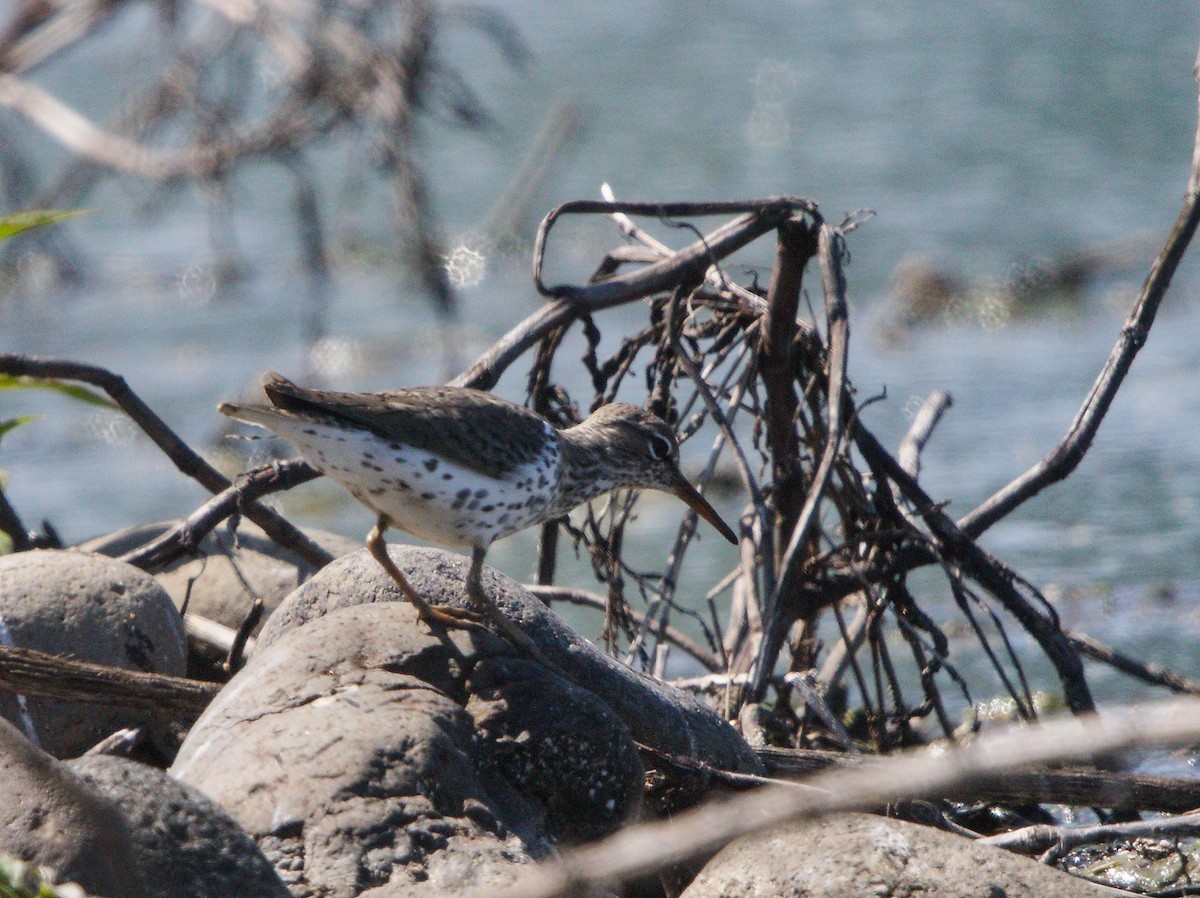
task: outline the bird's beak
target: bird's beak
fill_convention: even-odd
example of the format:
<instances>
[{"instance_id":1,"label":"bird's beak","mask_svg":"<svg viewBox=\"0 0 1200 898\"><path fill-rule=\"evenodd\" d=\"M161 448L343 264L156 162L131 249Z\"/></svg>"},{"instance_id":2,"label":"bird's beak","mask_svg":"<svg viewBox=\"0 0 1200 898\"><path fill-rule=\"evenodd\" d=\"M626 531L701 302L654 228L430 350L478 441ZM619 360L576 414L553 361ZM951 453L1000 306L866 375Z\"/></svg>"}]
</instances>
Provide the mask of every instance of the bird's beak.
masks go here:
<instances>
[{"instance_id":1,"label":"bird's beak","mask_svg":"<svg viewBox=\"0 0 1200 898\"><path fill-rule=\"evenodd\" d=\"M731 543L737 544L738 540L737 536L734 532L722 519L706 499L684 478L682 474L678 474L676 478L671 491L693 509Z\"/></svg>"}]
</instances>

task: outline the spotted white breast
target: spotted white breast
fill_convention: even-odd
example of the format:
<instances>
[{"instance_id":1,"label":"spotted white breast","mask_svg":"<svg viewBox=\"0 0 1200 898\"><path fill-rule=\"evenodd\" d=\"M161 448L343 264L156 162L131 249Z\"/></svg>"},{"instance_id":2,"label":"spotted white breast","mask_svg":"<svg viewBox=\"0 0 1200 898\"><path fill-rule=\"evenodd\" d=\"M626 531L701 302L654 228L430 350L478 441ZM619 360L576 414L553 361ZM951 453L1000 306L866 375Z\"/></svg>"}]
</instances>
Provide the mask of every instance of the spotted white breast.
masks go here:
<instances>
[{"instance_id":1,"label":"spotted white breast","mask_svg":"<svg viewBox=\"0 0 1200 898\"><path fill-rule=\"evenodd\" d=\"M366 431L327 425L290 416L285 427L277 418L271 428L294 444L307 461L340 483L369 508L387 516L391 525L420 538L450 546L487 546L493 541L543 521L557 501L561 461L557 438L547 438L545 450L532 462L514 468L502 479L493 478L410 446L389 441ZM547 425L547 437L554 437L554 430Z\"/></svg>"}]
</instances>

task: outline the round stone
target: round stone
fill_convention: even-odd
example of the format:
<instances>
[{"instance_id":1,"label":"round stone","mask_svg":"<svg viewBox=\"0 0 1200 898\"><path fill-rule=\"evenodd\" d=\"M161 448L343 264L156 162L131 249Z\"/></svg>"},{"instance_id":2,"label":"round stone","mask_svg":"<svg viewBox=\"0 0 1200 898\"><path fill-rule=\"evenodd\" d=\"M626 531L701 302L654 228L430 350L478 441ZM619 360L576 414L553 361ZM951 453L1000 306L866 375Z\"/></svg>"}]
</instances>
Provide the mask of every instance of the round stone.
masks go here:
<instances>
[{"instance_id":1,"label":"round stone","mask_svg":"<svg viewBox=\"0 0 1200 898\"><path fill-rule=\"evenodd\" d=\"M928 898L958 898L962 896L1006 896L1010 898L1099 898L1114 891L1002 849L981 844L945 831L900 820L862 814L844 814L791 825L735 840L714 856L679 898L714 898L737 895L770 895L779 898L839 898L850 895L901 895Z\"/></svg>"},{"instance_id":2,"label":"round stone","mask_svg":"<svg viewBox=\"0 0 1200 898\"><path fill-rule=\"evenodd\" d=\"M181 618L166 593L153 577L132 566L105 557L68 550L36 550L0 557L0 644L32 649L86 662L134 670L182 676L186 670L185 639ZM147 714L119 707L0 693L0 715L14 723L30 740L58 758L78 755L116 730L149 722Z\"/></svg>"},{"instance_id":3,"label":"round stone","mask_svg":"<svg viewBox=\"0 0 1200 898\"><path fill-rule=\"evenodd\" d=\"M90 894L122 898L139 898L144 894L126 823L113 804L90 789L63 764L36 748L9 723L0 719L0 852L22 861L54 869L56 882L76 882Z\"/></svg>"},{"instance_id":4,"label":"round stone","mask_svg":"<svg viewBox=\"0 0 1200 898\"><path fill-rule=\"evenodd\" d=\"M476 740L472 717L462 706L464 683L478 639L500 653L511 651L489 635L457 632L438 638L421 625L410 607L393 604L342 609L297 630L255 655L219 694L190 731L170 772L218 801L255 840L295 895L443 895L510 886L519 865L550 848L535 826L536 810L513 786L493 788L475 762Z\"/></svg>"},{"instance_id":5,"label":"round stone","mask_svg":"<svg viewBox=\"0 0 1200 898\"><path fill-rule=\"evenodd\" d=\"M763 774L761 762L738 732L696 696L629 668L575 633L561 619L513 579L485 566L482 572L483 591L502 613L524 631L545 657L573 683L600 699L617 714L637 741L671 753L697 758L722 769ZM259 652L292 630L301 628L337 609L370 603L408 602L390 577L365 549L335 560L287 597L271 616L258 639ZM431 603L471 608L464 584L470 561L461 555L434 548L389 544L388 553L418 593Z\"/></svg>"},{"instance_id":6,"label":"round stone","mask_svg":"<svg viewBox=\"0 0 1200 898\"><path fill-rule=\"evenodd\" d=\"M241 898L291 898L288 890L252 839L216 803L161 770L123 758L95 754L67 762L71 771L117 808L129 827L134 864L141 874L148 898L185 898L189 896L237 896Z\"/></svg>"}]
</instances>

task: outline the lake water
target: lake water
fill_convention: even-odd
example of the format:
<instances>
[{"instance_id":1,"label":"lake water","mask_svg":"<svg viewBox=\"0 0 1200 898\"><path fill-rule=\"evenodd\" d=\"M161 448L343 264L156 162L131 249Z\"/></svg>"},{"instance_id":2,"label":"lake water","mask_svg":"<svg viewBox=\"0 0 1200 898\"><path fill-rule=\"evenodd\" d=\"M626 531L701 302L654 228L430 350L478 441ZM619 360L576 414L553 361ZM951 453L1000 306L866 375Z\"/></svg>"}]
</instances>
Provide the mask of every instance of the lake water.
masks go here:
<instances>
[{"instance_id":1,"label":"lake water","mask_svg":"<svg viewBox=\"0 0 1200 898\"><path fill-rule=\"evenodd\" d=\"M949 390L955 402L926 451L921 481L960 515L1040 458L1063 434L1112 345L1150 259L1176 215L1184 187L1196 118L1195 58L1200 12L1194 2L1075 4L1056 2L730 2L691 6L624 2L504 5L533 52L525 71L515 69L481 36L447 23L442 53L484 100L497 125L480 135L425 117L423 161L448 246L469 246L550 108L567 99L581 108L587 130L534 199L534 218L564 199L597 197L601 182L628 199L730 199L786 193L812 196L834 222L846 211L869 206L877 216L850 236L851 375L861 398L888 391L863 419L890 446L903 435L915 404L935 388ZM354 252L337 245L331 303L318 315L309 299L288 210L291 184L278 170L256 166L238 177L236 217L225 229L247 267L244 280L214 290L207 215L201 194L187 190L152 216L144 210L149 191L127 179L112 180L87 200L93 214L67 226L90 276L78 290L25 288L0 300L0 350L74 359L111 367L192 444L212 453L220 446L216 402L245 392L263 370L318 371L330 387L359 390L435 381L457 371L536 305L525 251L487 258L481 281L461 290L457 321L447 328L406 278L389 265L388 198L380 183L358 175L363 162L330 149L316 157L331 231L357 240ZM1068 624L1198 678L1200 510L1200 271L1193 256L1182 268L1148 342L1082 466L987 534L985 546L1055 597ZM53 396L0 393L0 419L36 411L42 419L4 437L0 455L11 499L30 525L48 518L69 541L190 511L205 497L121 419ZM890 274L906 256L928 255L979 287L1011 281L1038 259L1119 243L1134 261L1085 288L1072 310L1018 317L973 312L888 340ZM128 49L150 22L131 18L33 78L86 112L109 105L144 75ZM313 484L283 502L295 522L363 536L370 515L329 484ZM549 280L580 279L618 237L599 219L556 242ZM524 533L495 547L488 560L516 577L530 577L535 538ZM648 565L667 551L657 532L673 507L651 502L637 526ZM713 582L734 560L711 535L684 588ZM16 145L50 172L60 153L17 121ZM1098 695L1134 695L1137 691L1097 670ZM737 258L767 268L772 242L766 239ZM637 308L600 319L614 331L637 322ZM519 400L523 377L514 371L498 390ZM721 509L736 516L742 501L730 496ZM575 618L588 634L599 629L594 619ZM315 347L306 337L323 317ZM578 566L566 578L587 583Z\"/></svg>"}]
</instances>

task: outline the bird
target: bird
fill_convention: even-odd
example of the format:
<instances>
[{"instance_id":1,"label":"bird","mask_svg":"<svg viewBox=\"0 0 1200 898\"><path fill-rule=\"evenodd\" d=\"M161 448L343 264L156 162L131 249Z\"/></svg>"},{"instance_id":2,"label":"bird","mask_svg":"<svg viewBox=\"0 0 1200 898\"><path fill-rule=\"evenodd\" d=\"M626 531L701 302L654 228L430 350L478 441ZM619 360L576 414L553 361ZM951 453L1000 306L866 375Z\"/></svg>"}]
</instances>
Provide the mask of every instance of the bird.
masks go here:
<instances>
[{"instance_id":1,"label":"bird","mask_svg":"<svg viewBox=\"0 0 1200 898\"><path fill-rule=\"evenodd\" d=\"M678 442L670 425L637 405L613 402L600 407L581 423L561 430L530 409L481 390L451 386L412 387L365 393L327 391L302 387L271 371L261 383L271 405L222 402L219 413L269 430L291 443L308 463L336 481L377 515L366 541L367 550L392 578L426 623L460 627L474 615L444 606L432 606L414 589L387 553L384 533L392 527L422 539L472 552L465 588L471 602L511 639L537 654L527 636L495 606L482 589L482 568L490 543L528 527L564 516L577 506L618 488L650 488L675 494L734 545L739 538L680 471Z\"/></svg>"}]
</instances>

